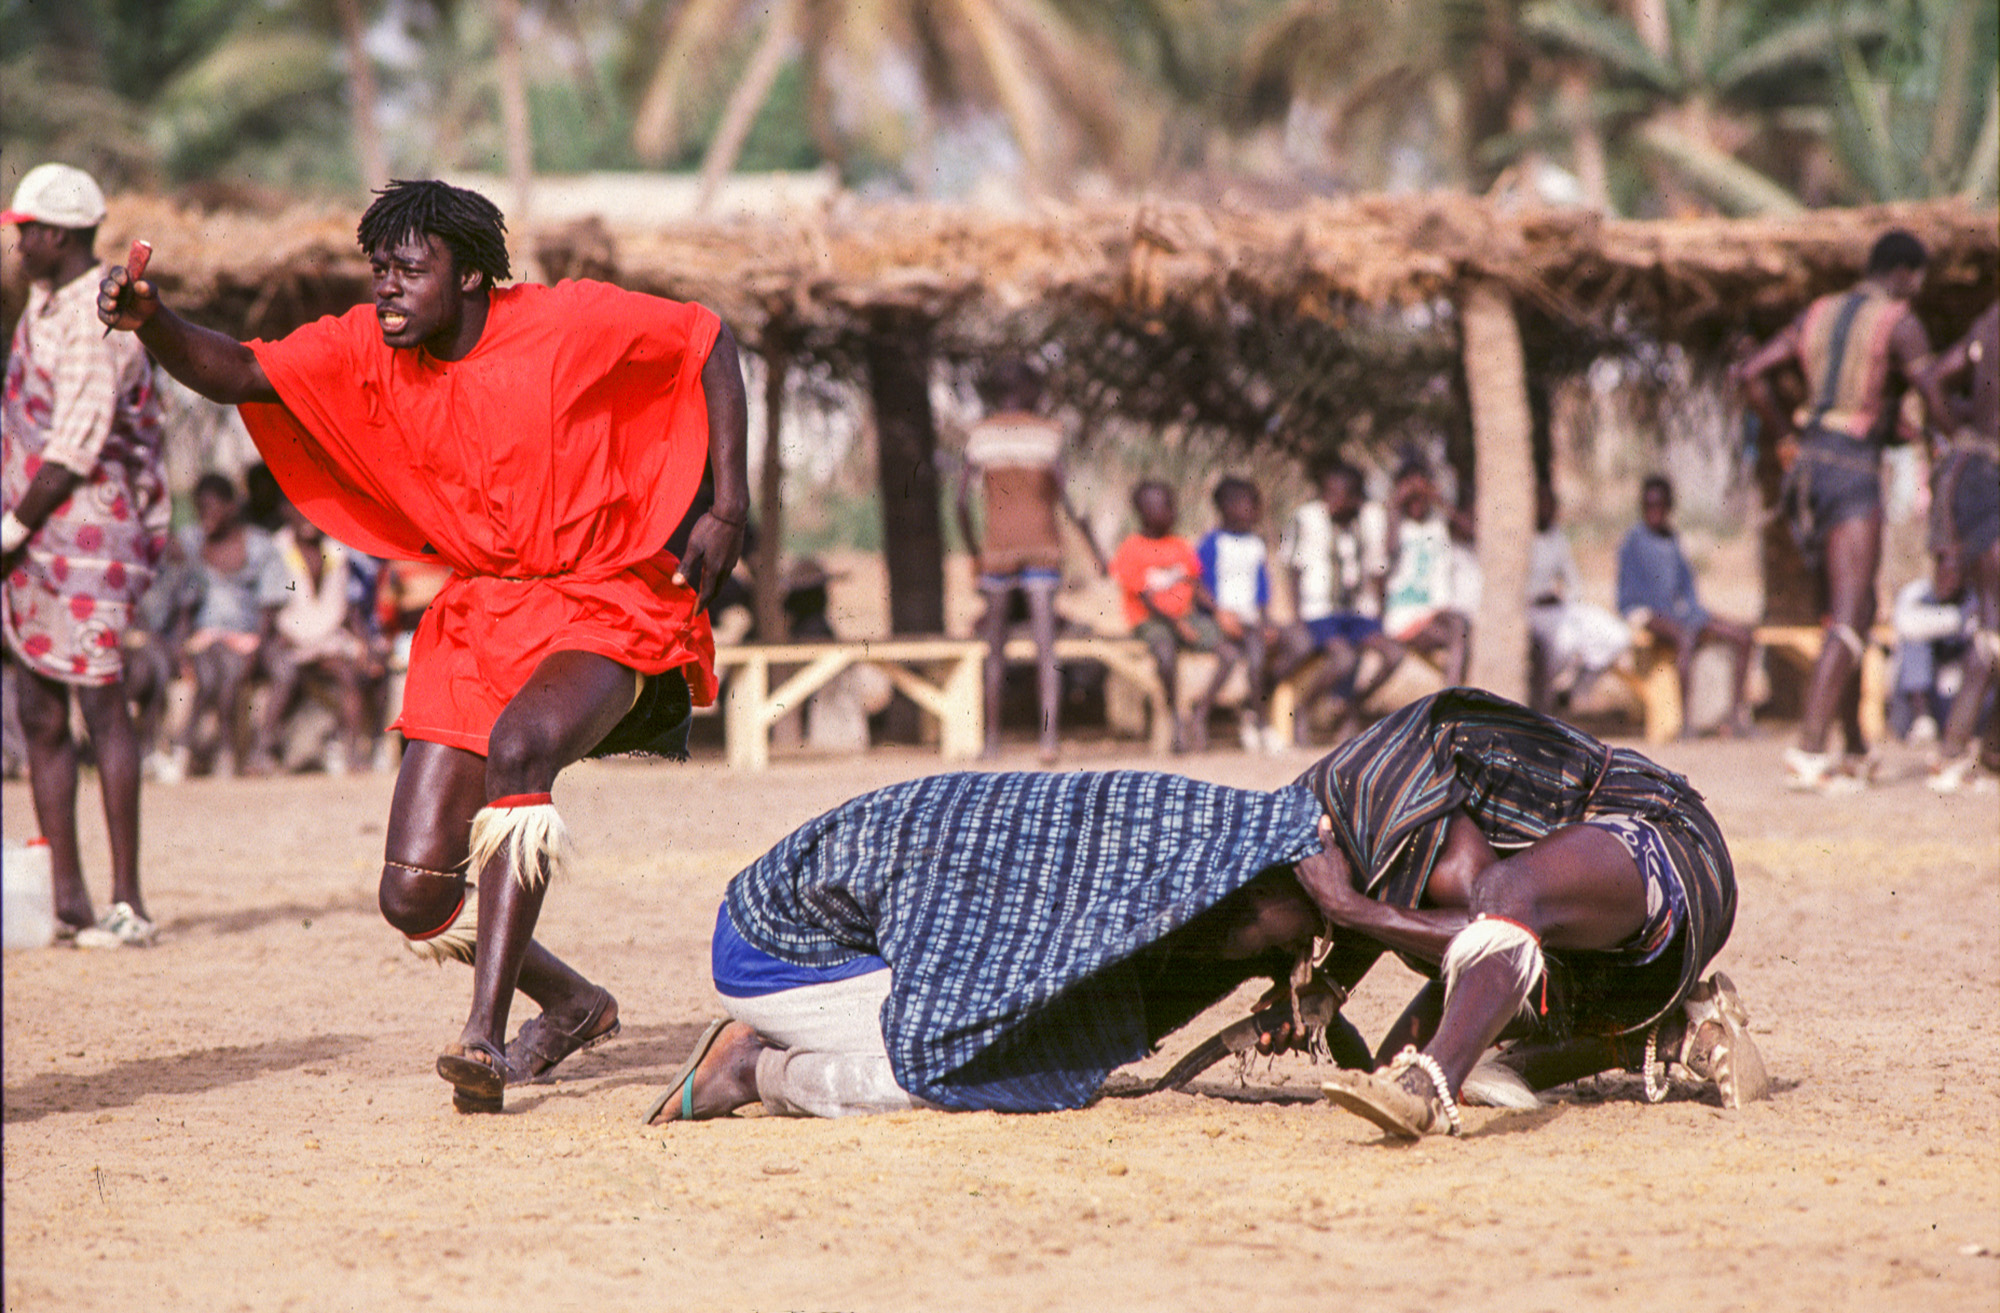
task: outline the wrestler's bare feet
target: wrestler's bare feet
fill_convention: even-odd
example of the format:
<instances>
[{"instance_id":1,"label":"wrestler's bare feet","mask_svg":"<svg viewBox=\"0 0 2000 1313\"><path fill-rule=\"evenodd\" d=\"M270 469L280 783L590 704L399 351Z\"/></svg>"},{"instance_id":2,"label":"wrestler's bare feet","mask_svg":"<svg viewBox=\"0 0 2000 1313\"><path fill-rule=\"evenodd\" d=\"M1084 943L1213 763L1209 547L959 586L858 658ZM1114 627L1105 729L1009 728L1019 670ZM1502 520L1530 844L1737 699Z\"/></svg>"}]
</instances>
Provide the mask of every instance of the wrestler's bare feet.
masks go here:
<instances>
[{"instance_id":1,"label":"wrestler's bare feet","mask_svg":"<svg viewBox=\"0 0 2000 1313\"><path fill-rule=\"evenodd\" d=\"M699 1120L723 1117L759 1100L756 1090L757 1059L770 1045L754 1030L744 1023L731 1021L711 1033L669 1085L649 1117L649 1125L679 1120Z\"/></svg>"}]
</instances>

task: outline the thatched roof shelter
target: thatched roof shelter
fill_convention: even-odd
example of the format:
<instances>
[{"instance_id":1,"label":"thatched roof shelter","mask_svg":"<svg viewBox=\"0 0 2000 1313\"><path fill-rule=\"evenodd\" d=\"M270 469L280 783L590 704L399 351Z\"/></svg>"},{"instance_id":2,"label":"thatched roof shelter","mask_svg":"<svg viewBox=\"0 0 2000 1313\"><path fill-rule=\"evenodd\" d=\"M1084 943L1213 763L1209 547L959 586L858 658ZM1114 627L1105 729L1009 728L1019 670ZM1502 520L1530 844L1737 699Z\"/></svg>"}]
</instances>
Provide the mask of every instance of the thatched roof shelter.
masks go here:
<instances>
[{"instance_id":1,"label":"thatched roof shelter","mask_svg":"<svg viewBox=\"0 0 2000 1313\"><path fill-rule=\"evenodd\" d=\"M1271 313L1285 319L1332 319L1349 310L1451 300L1469 280L1494 279L1556 327L1608 334L1638 331L1700 347L1742 329L1769 330L1813 296L1855 279L1872 238L1891 225L1913 230L1935 254L1924 310L1942 332L1969 320L1994 295L2000 250L1995 214L1950 201L1816 212L1794 219L1609 220L1582 210L1517 209L1478 197L1439 196L1318 201L1284 211L1253 211L1157 201L1044 208L1020 217L914 205L845 205L784 220L681 223L615 233L594 222L534 234L528 244L545 277L587 274L715 307L754 349L771 330L831 347L844 337L868 334L882 314L920 314L951 338L976 342L1032 306L1111 324L1141 323L1169 306L1198 314ZM313 315L353 304L366 295L366 267L353 243L355 213L319 207L272 215L192 212L155 197L123 197L113 203L102 249L121 249L132 235L155 242L157 276L174 304L218 327L245 334L278 334Z\"/></svg>"},{"instance_id":2,"label":"thatched roof shelter","mask_svg":"<svg viewBox=\"0 0 2000 1313\"><path fill-rule=\"evenodd\" d=\"M1519 208L1504 199L1439 196L1318 201L1279 211L1153 201L1043 208L1015 217L915 205L840 205L786 219L674 224L615 232L594 221L517 237L516 256L532 277L590 276L716 308L746 345L779 365L816 360L837 376L873 385L885 467L912 472L884 502L884 516L920 512L920 520L885 524L891 541L939 545L929 467L928 361L1054 344L1063 367L1051 390L1084 417L1107 414L1307 447L1336 444L1357 413L1389 432L1401 421L1457 434L1476 459L1476 503L1486 584L1473 681L1517 696L1524 691L1526 639L1520 607L1532 521L1531 386L1632 341L1670 342L1712 365L1742 333L1769 333L1815 296L1855 281L1876 235L1893 226L1913 230L1932 252L1931 278L1917 308L1936 340L1951 340L1997 295L2000 236L1995 214L1948 201L1755 220L1620 221L1581 211ZM139 236L156 244L153 275L182 313L241 336L273 336L367 298L367 268L354 244L355 213L312 208L274 216L186 211L157 198L119 198L102 235L108 252ZM892 552L892 611L899 632L941 625L942 610L901 612L897 597L943 591L934 564L898 585L896 571L936 552ZM891 393L911 399L913 413L887 414ZM779 507L775 478L763 490L767 517Z\"/></svg>"}]
</instances>

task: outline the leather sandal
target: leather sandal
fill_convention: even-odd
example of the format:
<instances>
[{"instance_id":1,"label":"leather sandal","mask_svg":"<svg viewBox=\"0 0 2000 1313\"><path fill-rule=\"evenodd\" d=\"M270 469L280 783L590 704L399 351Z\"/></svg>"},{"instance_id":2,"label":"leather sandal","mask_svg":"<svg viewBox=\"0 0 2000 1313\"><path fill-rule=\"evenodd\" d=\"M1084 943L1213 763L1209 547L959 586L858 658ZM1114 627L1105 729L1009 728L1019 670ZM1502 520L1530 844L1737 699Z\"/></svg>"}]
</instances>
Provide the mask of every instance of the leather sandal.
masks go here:
<instances>
[{"instance_id":1,"label":"leather sandal","mask_svg":"<svg viewBox=\"0 0 2000 1313\"><path fill-rule=\"evenodd\" d=\"M485 1040L474 1040L450 1046L437 1058L436 1069L439 1075L453 1086L453 1106L460 1113L498 1113L502 1111L504 1090L509 1078L505 1051Z\"/></svg>"},{"instance_id":2,"label":"leather sandal","mask_svg":"<svg viewBox=\"0 0 2000 1313\"><path fill-rule=\"evenodd\" d=\"M506 1048L505 1059L513 1080L520 1083L539 1081L563 1061L578 1052L594 1048L616 1037L622 1029L615 999L608 990L598 988L598 999L575 1030L566 1030L543 1013L524 1023L516 1037Z\"/></svg>"}]
</instances>

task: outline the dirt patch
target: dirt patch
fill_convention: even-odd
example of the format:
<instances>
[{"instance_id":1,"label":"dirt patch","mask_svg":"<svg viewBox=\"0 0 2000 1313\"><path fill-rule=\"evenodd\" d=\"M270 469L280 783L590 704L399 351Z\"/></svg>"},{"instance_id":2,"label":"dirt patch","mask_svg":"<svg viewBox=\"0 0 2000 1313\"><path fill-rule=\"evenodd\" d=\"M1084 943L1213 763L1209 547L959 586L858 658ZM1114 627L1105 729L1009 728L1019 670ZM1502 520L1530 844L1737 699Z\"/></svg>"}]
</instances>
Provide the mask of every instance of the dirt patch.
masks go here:
<instances>
[{"instance_id":1,"label":"dirt patch","mask_svg":"<svg viewBox=\"0 0 2000 1313\"><path fill-rule=\"evenodd\" d=\"M1311 1100L1318 1073L1301 1059L1209 1076L1194 1095L1165 1094L1046 1117L916 1114L834 1123L757 1118L650 1131L636 1117L714 1010L705 950L716 903L731 874L802 820L861 790L938 768L934 757L896 751L737 776L716 765L588 764L565 775L557 795L583 847L575 878L551 894L543 938L620 997L625 1037L566 1065L560 1082L511 1092L505 1116L458 1118L430 1062L463 1019L470 977L411 958L372 906L388 778L202 781L146 794L145 865L163 943L149 952L32 951L5 956L5 1292L7 1309L711 1308L724 1310L1445 1308L1474 1298L1505 1309L1994 1309L2000 1301L2000 1085L1992 1079L2000 985L2000 820L1992 793L1943 800L1910 775L1857 799L1829 802L1782 792L1774 742L1679 745L1656 754L1704 788L1732 842L1743 891L1735 936L1719 962L1741 986L1780 1093L1738 1114L1685 1095L1648 1107L1634 1078L1589 1082L1535 1114L1469 1111L1466 1139L1392 1148L1364 1123ZM1309 759L1218 754L1175 764L1219 782L1269 788L1293 778ZM1349 1013L1373 1036L1405 1001L1414 979L1388 966L1364 983ZM8 837L31 832L25 787L0 790ZM1223 1016L1178 1035L1145 1069L1168 1063ZM104 847L87 820L86 855L101 899ZM1082 749L1075 765L1161 765Z\"/></svg>"}]
</instances>

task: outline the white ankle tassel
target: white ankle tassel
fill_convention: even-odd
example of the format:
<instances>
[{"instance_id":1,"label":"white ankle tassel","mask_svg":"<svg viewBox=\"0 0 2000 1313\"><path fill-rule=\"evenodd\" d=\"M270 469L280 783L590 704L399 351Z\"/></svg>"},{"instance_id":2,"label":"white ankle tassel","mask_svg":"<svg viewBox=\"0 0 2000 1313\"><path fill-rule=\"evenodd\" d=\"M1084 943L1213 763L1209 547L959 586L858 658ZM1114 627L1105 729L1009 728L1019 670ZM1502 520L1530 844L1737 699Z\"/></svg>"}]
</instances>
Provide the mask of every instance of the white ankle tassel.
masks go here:
<instances>
[{"instance_id":1,"label":"white ankle tassel","mask_svg":"<svg viewBox=\"0 0 2000 1313\"><path fill-rule=\"evenodd\" d=\"M1524 926L1507 919L1480 914L1449 942L1440 967L1446 990L1445 1003L1447 1009L1460 978L1469 967L1490 958L1502 958L1513 968L1512 988L1520 1000L1520 1010L1529 1012L1528 998L1533 985L1543 975L1545 962L1538 938Z\"/></svg>"},{"instance_id":2,"label":"white ankle tassel","mask_svg":"<svg viewBox=\"0 0 2000 1313\"><path fill-rule=\"evenodd\" d=\"M558 873L566 862L569 846L568 830L547 793L496 799L477 813L471 826L468 870L475 875L483 871L495 855L505 850L509 872L522 889L537 890Z\"/></svg>"},{"instance_id":3,"label":"white ankle tassel","mask_svg":"<svg viewBox=\"0 0 2000 1313\"><path fill-rule=\"evenodd\" d=\"M451 921L439 930L423 937L406 937L405 946L412 952L441 965L448 961L458 961L470 966L474 963L477 934L477 887L468 880L461 906Z\"/></svg>"}]
</instances>

